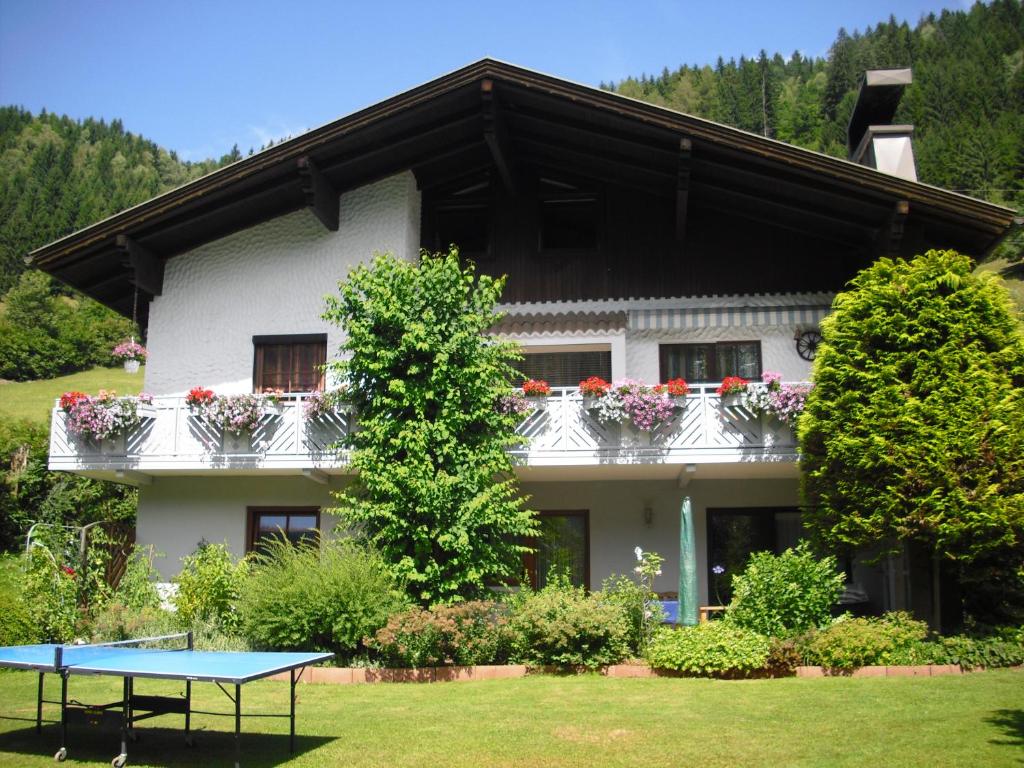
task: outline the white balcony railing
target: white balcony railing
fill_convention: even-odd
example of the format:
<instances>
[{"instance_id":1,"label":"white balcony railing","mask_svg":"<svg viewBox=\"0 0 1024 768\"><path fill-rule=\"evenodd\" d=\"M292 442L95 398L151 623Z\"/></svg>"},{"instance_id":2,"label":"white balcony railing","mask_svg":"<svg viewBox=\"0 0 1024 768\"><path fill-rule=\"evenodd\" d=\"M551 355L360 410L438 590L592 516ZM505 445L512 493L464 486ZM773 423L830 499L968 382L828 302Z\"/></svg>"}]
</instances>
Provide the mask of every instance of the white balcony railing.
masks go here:
<instances>
[{"instance_id":1,"label":"white balcony railing","mask_svg":"<svg viewBox=\"0 0 1024 768\"><path fill-rule=\"evenodd\" d=\"M55 470L107 473L161 473L221 469L344 470L348 457L335 446L355 427L354 414L345 408L322 418L308 421L302 412L306 394L288 396L277 409L268 410L251 439L231 437L191 414L182 397L154 397L153 409L138 428L123 437L99 442L80 440L67 433L64 412L55 407L52 419L49 467ZM564 466L606 464L731 462L742 461L793 461L797 455L792 429L777 420L755 415L741 405L722 402L713 385L696 387L680 403L672 417L650 433L636 430L629 424L601 424L575 388L555 389L550 397L533 400L535 407L517 430L528 441L512 452L518 463L533 466Z\"/></svg>"}]
</instances>

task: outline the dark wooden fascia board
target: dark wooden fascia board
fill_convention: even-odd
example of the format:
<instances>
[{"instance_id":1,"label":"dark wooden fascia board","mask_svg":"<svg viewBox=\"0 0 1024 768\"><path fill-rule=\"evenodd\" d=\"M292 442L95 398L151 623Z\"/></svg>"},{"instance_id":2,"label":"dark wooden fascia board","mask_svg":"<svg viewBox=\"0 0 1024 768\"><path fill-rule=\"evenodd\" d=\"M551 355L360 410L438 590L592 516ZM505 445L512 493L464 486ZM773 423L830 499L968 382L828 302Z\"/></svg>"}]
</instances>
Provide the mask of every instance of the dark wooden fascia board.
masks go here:
<instances>
[{"instance_id":1,"label":"dark wooden fascia board","mask_svg":"<svg viewBox=\"0 0 1024 768\"><path fill-rule=\"evenodd\" d=\"M167 214L183 204L235 185L261 172L324 150L329 144L370 127L395 114L449 95L487 77L571 103L589 106L599 111L630 118L641 124L729 147L794 168L810 171L833 180L918 203L970 220L978 228L986 227L994 238L1003 235L1017 213L1009 209L920 183L907 181L846 161L622 96L488 59L484 59L228 166L33 251L28 258L31 263L44 268L74 251L95 246Z\"/></svg>"}]
</instances>

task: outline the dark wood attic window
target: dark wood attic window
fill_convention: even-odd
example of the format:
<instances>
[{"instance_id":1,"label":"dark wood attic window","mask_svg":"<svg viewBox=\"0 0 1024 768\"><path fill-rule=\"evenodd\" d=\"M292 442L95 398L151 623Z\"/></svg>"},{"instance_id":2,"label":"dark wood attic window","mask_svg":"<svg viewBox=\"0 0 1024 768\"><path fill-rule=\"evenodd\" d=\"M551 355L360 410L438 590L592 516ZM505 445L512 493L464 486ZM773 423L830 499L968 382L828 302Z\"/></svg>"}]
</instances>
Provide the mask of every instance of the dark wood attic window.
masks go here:
<instances>
[{"instance_id":1,"label":"dark wood attic window","mask_svg":"<svg viewBox=\"0 0 1024 768\"><path fill-rule=\"evenodd\" d=\"M436 200L433 206L430 243L433 250L444 251L453 244L457 246L461 256L476 260L484 259L491 251L492 216L491 207L491 186L489 181L484 180L459 187L444 194Z\"/></svg>"},{"instance_id":2,"label":"dark wood attic window","mask_svg":"<svg viewBox=\"0 0 1024 768\"><path fill-rule=\"evenodd\" d=\"M539 247L541 251L596 251L599 245L600 219L600 195L597 191L559 180L541 178L539 186L540 198L540 226Z\"/></svg>"}]
</instances>

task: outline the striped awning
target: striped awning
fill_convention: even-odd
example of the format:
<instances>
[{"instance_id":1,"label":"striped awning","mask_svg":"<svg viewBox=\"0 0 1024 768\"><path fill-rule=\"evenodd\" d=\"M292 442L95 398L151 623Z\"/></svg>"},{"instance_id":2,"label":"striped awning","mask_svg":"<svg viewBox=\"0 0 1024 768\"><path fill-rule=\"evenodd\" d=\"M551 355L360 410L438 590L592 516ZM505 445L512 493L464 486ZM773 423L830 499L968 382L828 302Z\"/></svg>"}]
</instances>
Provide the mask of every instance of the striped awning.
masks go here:
<instances>
[{"instance_id":1,"label":"striped awning","mask_svg":"<svg viewBox=\"0 0 1024 768\"><path fill-rule=\"evenodd\" d=\"M801 306L727 307L636 309L628 312L628 328L633 331L648 330L678 330L725 327L736 328L775 326L794 326L817 327L830 310L829 305L807 305Z\"/></svg>"}]
</instances>

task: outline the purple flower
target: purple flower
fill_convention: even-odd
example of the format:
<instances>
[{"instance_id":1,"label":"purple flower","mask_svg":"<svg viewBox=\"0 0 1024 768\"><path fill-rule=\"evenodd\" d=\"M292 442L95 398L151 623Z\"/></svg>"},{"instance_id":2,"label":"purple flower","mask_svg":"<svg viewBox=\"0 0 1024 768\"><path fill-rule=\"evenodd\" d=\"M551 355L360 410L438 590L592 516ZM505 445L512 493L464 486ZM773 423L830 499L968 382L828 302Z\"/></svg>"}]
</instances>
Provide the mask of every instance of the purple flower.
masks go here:
<instances>
[{"instance_id":1,"label":"purple flower","mask_svg":"<svg viewBox=\"0 0 1024 768\"><path fill-rule=\"evenodd\" d=\"M724 574L725 570L724 566L719 565L715 565L712 569L712 573L716 575L720 575Z\"/></svg>"}]
</instances>

